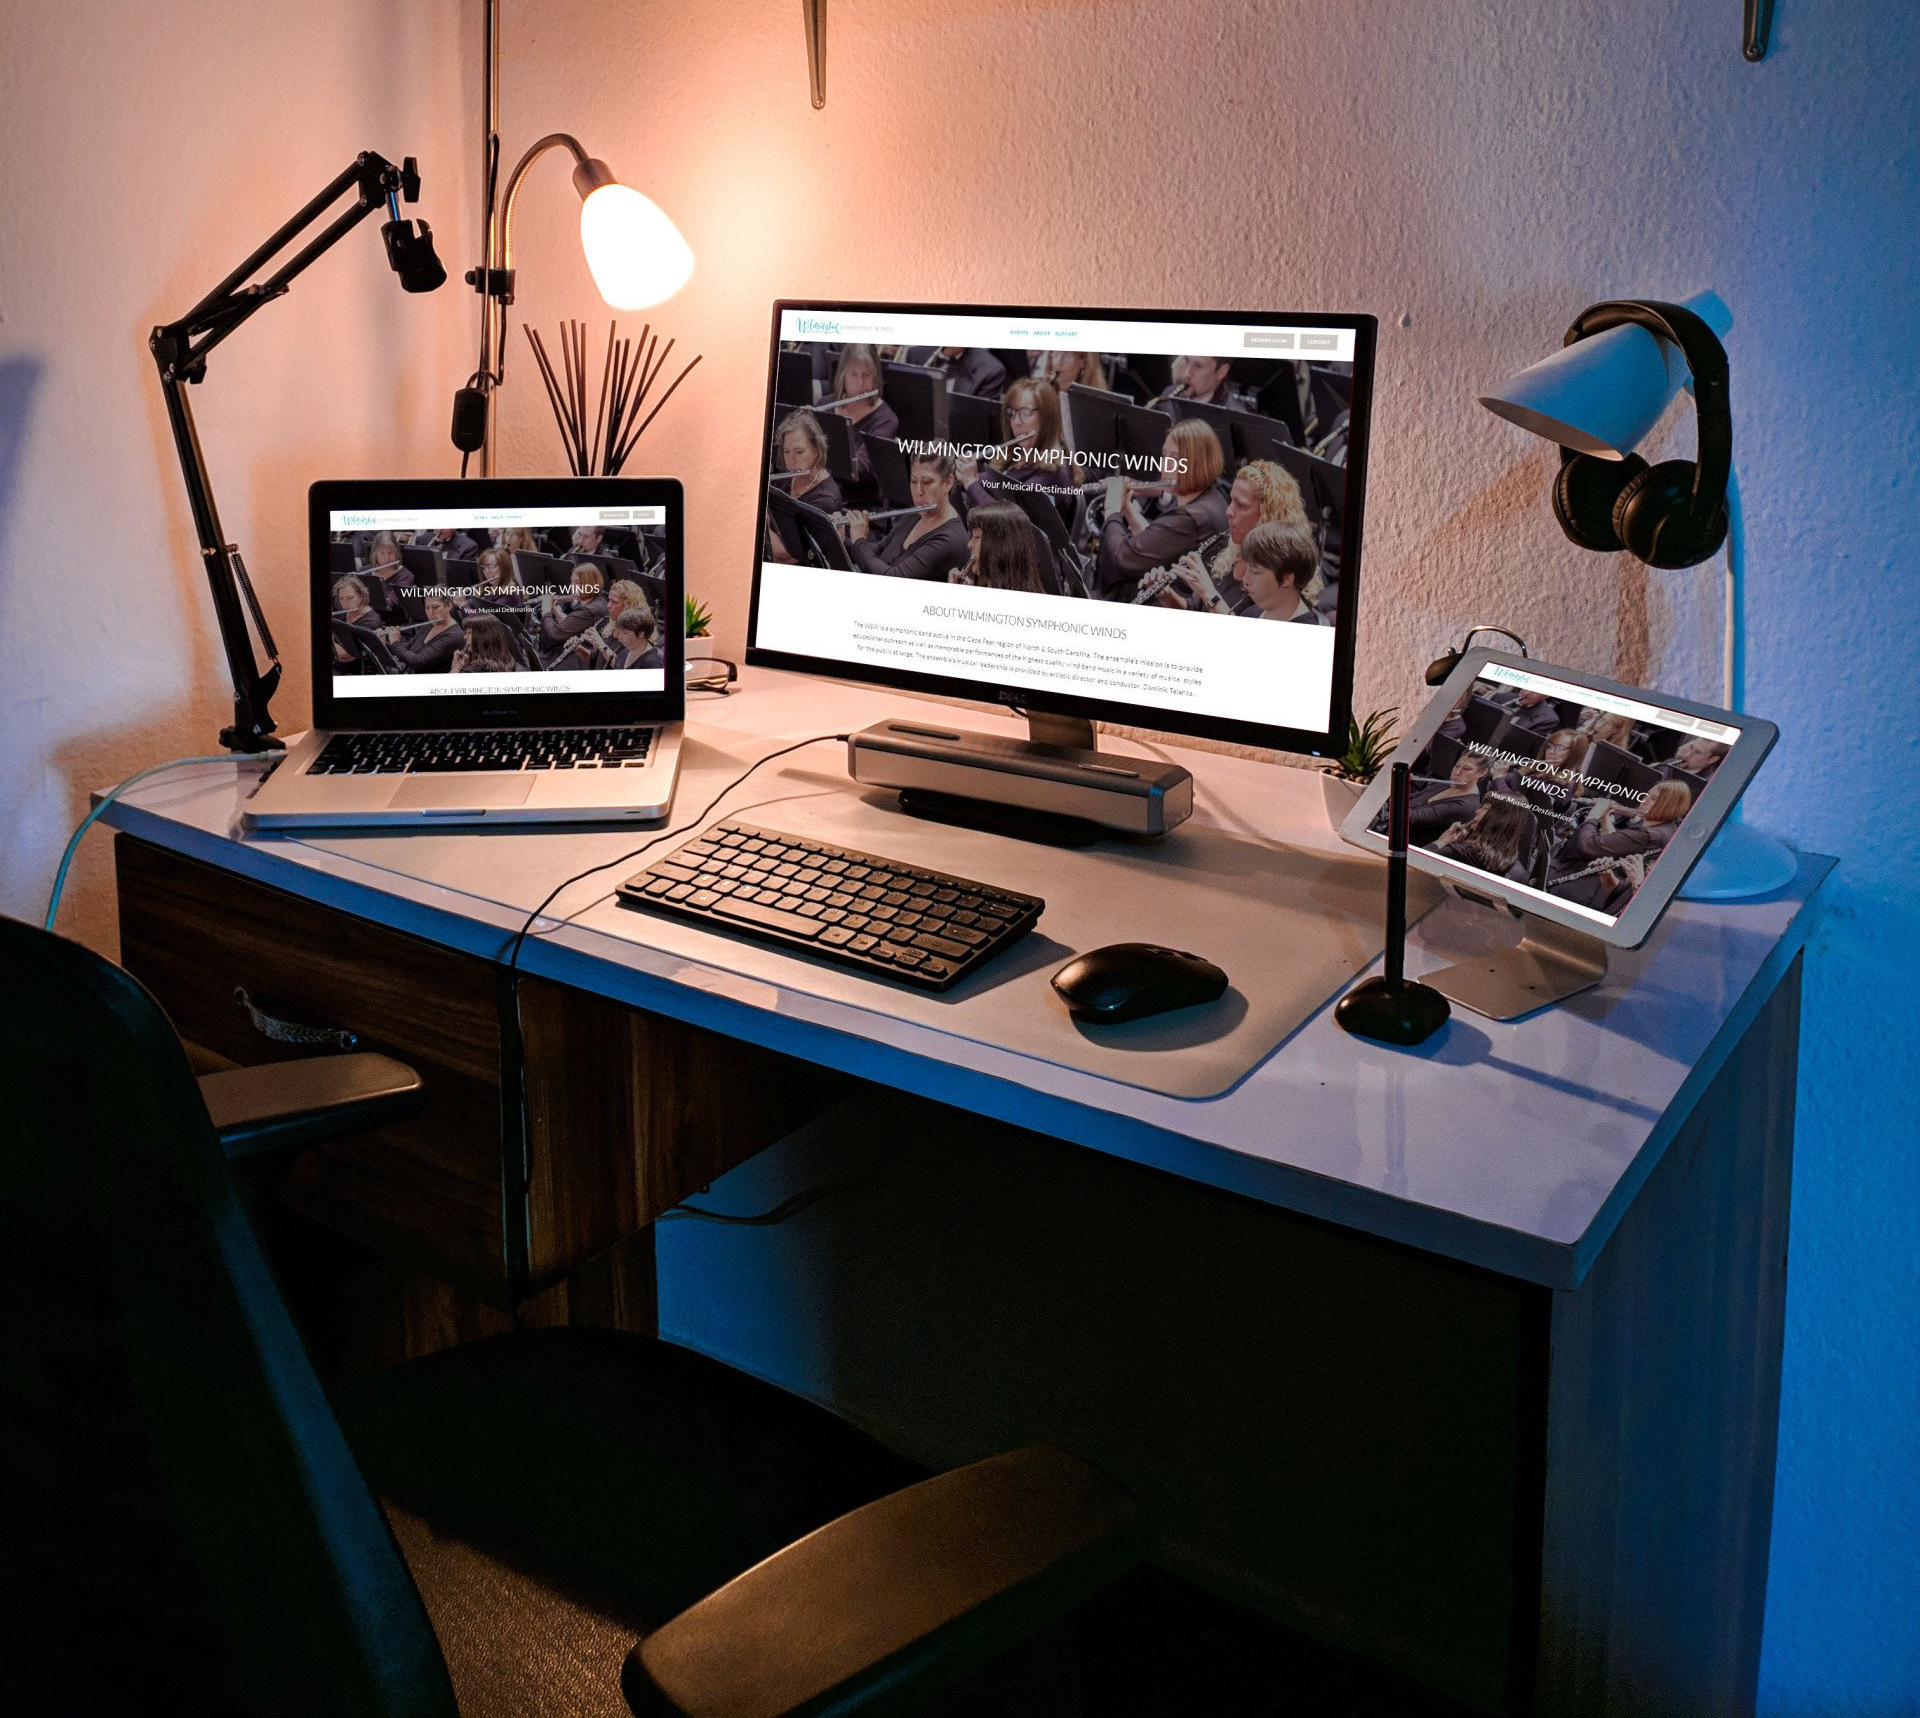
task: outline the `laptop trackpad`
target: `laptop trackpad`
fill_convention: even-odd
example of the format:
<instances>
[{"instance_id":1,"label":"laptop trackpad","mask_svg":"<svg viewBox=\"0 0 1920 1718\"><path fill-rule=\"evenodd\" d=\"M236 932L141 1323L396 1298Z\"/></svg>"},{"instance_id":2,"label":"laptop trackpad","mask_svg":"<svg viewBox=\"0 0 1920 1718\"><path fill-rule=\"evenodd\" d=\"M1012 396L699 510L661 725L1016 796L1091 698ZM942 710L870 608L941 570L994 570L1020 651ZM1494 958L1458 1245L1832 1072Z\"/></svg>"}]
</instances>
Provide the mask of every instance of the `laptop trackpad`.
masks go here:
<instances>
[{"instance_id":1,"label":"laptop trackpad","mask_svg":"<svg viewBox=\"0 0 1920 1718\"><path fill-rule=\"evenodd\" d=\"M388 809L451 813L461 811L522 805L529 796L534 782L530 775L452 774L409 775L393 793Z\"/></svg>"}]
</instances>

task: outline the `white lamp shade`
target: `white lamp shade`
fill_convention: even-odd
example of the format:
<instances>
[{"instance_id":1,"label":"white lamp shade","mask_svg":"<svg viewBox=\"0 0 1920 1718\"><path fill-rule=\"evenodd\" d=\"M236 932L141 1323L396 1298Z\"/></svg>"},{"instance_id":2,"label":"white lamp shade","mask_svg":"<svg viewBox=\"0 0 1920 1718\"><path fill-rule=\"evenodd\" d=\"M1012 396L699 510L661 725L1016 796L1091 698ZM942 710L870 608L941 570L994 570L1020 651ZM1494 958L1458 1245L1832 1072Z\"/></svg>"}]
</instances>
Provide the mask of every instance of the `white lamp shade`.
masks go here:
<instances>
[{"instance_id":1,"label":"white lamp shade","mask_svg":"<svg viewBox=\"0 0 1920 1718\"><path fill-rule=\"evenodd\" d=\"M1479 398L1485 409L1537 435L1578 452L1614 459L1625 458L1652 429L1679 388L1692 381L1679 349L1639 326L1618 327L1564 347ZM1724 337L1732 318L1716 295L1702 293L1681 301Z\"/></svg>"},{"instance_id":2,"label":"white lamp shade","mask_svg":"<svg viewBox=\"0 0 1920 1718\"><path fill-rule=\"evenodd\" d=\"M643 193L618 183L599 186L582 201L581 240L587 263L602 298L614 309L629 310L645 309L672 296L689 280L694 267L693 252L671 219Z\"/></svg>"}]
</instances>

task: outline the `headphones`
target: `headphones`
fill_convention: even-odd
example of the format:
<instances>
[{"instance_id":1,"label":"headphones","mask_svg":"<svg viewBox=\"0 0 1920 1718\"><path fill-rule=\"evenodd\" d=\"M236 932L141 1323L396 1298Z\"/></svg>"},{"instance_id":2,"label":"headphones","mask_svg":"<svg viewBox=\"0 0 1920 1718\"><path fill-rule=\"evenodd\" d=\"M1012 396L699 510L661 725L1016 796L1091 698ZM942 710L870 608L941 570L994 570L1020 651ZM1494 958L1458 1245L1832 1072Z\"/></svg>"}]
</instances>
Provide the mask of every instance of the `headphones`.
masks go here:
<instances>
[{"instance_id":1,"label":"headphones","mask_svg":"<svg viewBox=\"0 0 1920 1718\"><path fill-rule=\"evenodd\" d=\"M1731 423L1727 358L1718 337L1705 321L1683 306L1657 301L1607 301L1585 309L1568 330L1563 346L1626 325L1640 326L1680 348L1692 376L1697 420L1698 460L1667 460L1650 466L1636 454L1617 461L1562 448L1562 464L1553 488L1553 510L1567 537L1579 546L1599 552L1625 550L1654 567L1673 569L1706 561L1723 544L1728 531L1727 490L1731 465Z\"/></svg>"}]
</instances>

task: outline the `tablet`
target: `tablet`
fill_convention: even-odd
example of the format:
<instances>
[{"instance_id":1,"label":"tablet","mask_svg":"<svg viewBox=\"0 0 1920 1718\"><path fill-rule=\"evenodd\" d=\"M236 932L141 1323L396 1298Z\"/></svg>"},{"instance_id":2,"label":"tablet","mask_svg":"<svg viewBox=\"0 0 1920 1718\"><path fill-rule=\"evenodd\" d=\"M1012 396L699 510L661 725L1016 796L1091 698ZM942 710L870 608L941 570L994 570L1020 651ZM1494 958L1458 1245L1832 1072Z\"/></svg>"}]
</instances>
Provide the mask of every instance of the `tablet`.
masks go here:
<instances>
[{"instance_id":1,"label":"tablet","mask_svg":"<svg viewBox=\"0 0 1920 1718\"><path fill-rule=\"evenodd\" d=\"M1467 653L1341 826L1344 840L1384 856L1391 763L1408 762L1413 778L1409 863L1462 889L1624 949L1642 944L1778 738L1771 722L1483 648Z\"/></svg>"}]
</instances>

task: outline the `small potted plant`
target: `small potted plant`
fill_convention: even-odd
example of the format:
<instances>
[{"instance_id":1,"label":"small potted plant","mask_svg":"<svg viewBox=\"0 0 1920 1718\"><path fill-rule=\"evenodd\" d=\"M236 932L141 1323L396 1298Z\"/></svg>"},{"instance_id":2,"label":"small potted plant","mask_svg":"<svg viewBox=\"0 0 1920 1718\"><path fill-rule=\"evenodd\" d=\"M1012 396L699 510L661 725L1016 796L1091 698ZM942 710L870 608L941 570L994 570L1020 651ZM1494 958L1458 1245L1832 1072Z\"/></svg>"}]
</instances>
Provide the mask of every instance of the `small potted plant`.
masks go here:
<instances>
[{"instance_id":1,"label":"small potted plant","mask_svg":"<svg viewBox=\"0 0 1920 1718\"><path fill-rule=\"evenodd\" d=\"M1362 720L1350 720L1346 748L1339 757L1322 767L1323 796L1330 824L1337 831L1365 789L1387 761L1399 741L1393 725L1399 711L1395 708L1372 712Z\"/></svg>"},{"instance_id":2,"label":"small potted plant","mask_svg":"<svg viewBox=\"0 0 1920 1718\"><path fill-rule=\"evenodd\" d=\"M712 616L710 608L688 593L684 603L684 625L685 637L691 639L709 637Z\"/></svg>"}]
</instances>

